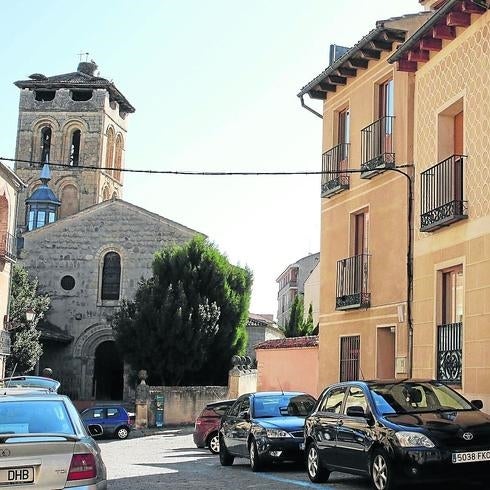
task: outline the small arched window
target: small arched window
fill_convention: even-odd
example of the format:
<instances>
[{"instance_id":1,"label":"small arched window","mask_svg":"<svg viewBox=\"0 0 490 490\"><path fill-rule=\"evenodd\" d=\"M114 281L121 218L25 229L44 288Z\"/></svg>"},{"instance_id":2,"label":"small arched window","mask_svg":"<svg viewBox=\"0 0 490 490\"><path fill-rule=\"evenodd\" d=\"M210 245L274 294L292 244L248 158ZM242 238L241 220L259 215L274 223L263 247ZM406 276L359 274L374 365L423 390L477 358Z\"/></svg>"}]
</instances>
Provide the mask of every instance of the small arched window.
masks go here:
<instances>
[{"instance_id":1,"label":"small arched window","mask_svg":"<svg viewBox=\"0 0 490 490\"><path fill-rule=\"evenodd\" d=\"M102 275L101 292L101 300L119 300L120 294L121 266L121 262L119 254L115 252L109 252L105 254L103 261Z\"/></svg>"},{"instance_id":2,"label":"small arched window","mask_svg":"<svg viewBox=\"0 0 490 490\"><path fill-rule=\"evenodd\" d=\"M118 134L116 138L115 146L114 169L114 175L115 179L119 180L121 179L122 157L123 148L124 148L122 135Z\"/></svg>"},{"instance_id":3,"label":"small arched window","mask_svg":"<svg viewBox=\"0 0 490 490\"><path fill-rule=\"evenodd\" d=\"M78 166L80 158L80 151L81 131L78 129L72 132L70 148L69 163L72 166Z\"/></svg>"},{"instance_id":4,"label":"small arched window","mask_svg":"<svg viewBox=\"0 0 490 490\"><path fill-rule=\"evenodd\" d=\"M41 162L49 162L50 158L51 143L52 135L52 131L50 127L46 126L41 129Z\"/></svg>"},{"instance_id":5,"label":"small arched window","mask_svg":"<svg viewBox=\"0 0 490 490\"><path fill-rule=\"evenodd\" d=\"M105 159L105 171L110 174L112 174L114 163L114 152L115 136L113 128L109 127L106 134L107 136L106 161Z\"/></svg>"}]
</instances>

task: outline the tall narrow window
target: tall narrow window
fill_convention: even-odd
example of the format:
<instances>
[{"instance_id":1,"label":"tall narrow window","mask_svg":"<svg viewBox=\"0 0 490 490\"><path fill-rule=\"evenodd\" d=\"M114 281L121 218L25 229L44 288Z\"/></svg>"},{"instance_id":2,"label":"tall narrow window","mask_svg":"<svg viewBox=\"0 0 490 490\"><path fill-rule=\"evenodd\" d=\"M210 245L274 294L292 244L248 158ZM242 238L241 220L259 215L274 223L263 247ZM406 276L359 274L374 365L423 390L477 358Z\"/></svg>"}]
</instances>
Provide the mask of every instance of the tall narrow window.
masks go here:
<instances>
[{"instance_id":1,"label":"tall narrow window","mask_svg":"<svg viewBox=\"0 0 490 490\"><path fill-rule=\"evenodd\" d=\"M338 118L338 144L342 146L340 146L340 153L339 170L346 170L348 163L348 145L350 142L350 114L349 109L345 109L339 113Z\"/></svg>"},{"instance_id":2,"label":"tall narrow window","mask_svg":"<svg viewBox=\"0 0 490 490\"><path fill-rule=\"evenodd\" d=\"M122 179L121 178L122 158L123 146L123 139L121 135L122 134L118 134L116 138L115 146L114 167L114 178L118 180Z\"/></svg>"},{"instance_id":3,"label":"tall narrow window","mask_svg":"<svg viewBox=\"0 0 490 490\"><path fill-rule=\"evenodd\" d=\"M454 139L453 143L454 149L454 155L459 156L464 155L464 117L463 110L455 115L453 120L454 134ZM453 178L454 184L454 201L463 201L463 158L455 158L455 165Z\"/></svg>"},{"instance_id":4,"label":"tall narrow window","mask_svg":"<svg viewBox=\"0 0 490 490\"><path fill-rule=\"evenodd\" d=\"M458 267L442 273L442 323L445 324L460 323L463 319L463 273L462 266L458 266Z\"/></svg>"},{"instance_id":5,"label":"tall narrow window","mask_svg":"<svg viewBox=\"0 0 490 490\"><path fill-rule=\"evenodd\" d=\"M102 273L101 296L101 300L118 300L120 296L121 263L119 254L115 252L108 252L104 257Z\"/></svg>"},{"instance_id":6,"label":"tall narrow window","mask_svg":"<svg viewBox=\"0 0 490 490\"><path fill-rule=\"evenodd\" d=\"M462 354L463 344L463 270L461 265L442 272L442 293L441 316L442 324L437 327L437 378L442 381L460 385L462 381L463 368L462 363L463 358Z\"/></svg>"},{"instance_id":7,"label":"tall narrow window","mask_svg":"<svg viewBox=\"0 0 490 490\"><path fill-rule=\"evenodd\" d=\"M341 337L340 356L340 381L350 381L359 379L359 368L360 346L360 336Z\"/></svg>"},{"instance_id":8,"label":"tall narrow window","mask_svg":"<svg viewBox=\"0 0 490 490\"><path fill-rule=\"evenodd\" d=\"M394 102L394 88L393 79L391 79L379 86L379 119L381 120L380 143L380 154L385 154L393 152L393 144L392 140L393 130Z\"/></svg>"},{"instance_id":9,"label":"tall narrow window","mask_svg":"<svg viewBox=\"0 0 490 490\"><path fill-rule=\"evenodd\" d=\"M114 154L115 136L114 131L111 126L107 131L106 136L107 134L107 146L106 150L105 171L112 175L114 163Z\"/></svg>"},{"instance_id":10,"label":"tall narrow window","mask_svg":"<svg viewBox=\"0 0 490 490\"><path fill-rule=\"evenodd\" d=\"M369 211L364 211L353 215L354 224L352 246L354 255L359 255L368 253L368 235L369 215Z\"/></svg>"},{"instance_id":11,"label":"tall narrow window","mask_svg":"<svg viewBox=\"0 0 490 490\"><path fill-rule=\"evenodd\" d=\"M70 149L69 165L73 166L79 166L80 149L81 131L79 130L75 130L72 135Z\"/></svg>"},{"instance_id":12,"label":"tall narrow window","mask_svg":"<svg viewBox=\"0 0 490 490\"><path fill-rule=\"evenodd\" d=\"M52 131L50 127L46 126L41 129L41 162L49 162L50 158L51 145Z\"/></svg>"}]
</instances>

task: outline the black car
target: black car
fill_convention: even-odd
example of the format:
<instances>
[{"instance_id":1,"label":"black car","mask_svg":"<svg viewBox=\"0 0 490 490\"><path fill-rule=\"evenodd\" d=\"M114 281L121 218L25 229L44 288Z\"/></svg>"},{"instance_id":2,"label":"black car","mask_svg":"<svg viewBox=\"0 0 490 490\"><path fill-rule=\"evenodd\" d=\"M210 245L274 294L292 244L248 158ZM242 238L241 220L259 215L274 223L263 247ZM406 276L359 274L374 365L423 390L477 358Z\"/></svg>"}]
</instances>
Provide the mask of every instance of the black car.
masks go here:
<instances>
[{"instance_id":1,"label":"black car","mask_svg":"<svg viewBox=\"0 0 490 490\"><path fill-rule=\"evenodd\" d=\"M321 395L313 413L305 421L305 438L308 476L315 483L327 481L332 470L369 476L376 490L391 490L398 484L428 480L471 479L487 481L490 470L490 416L480 411L483 405L480 400L468 401L458 393L441 382L412 380L362 381L340 383L327 388Z\"/></svg>"},{"instance_id":2,"label":"black car","mask_svg":"<svg viewBox=\"0 0 490 490\"><path fill-rule=\"evenodd\" d=\"M250 459L250 466L253 471L260 471L271 461L304 460L304 443L303 434L305 417L313 410L316 400L308 394L297 392L258 392L240 396L221 421L219 445L220 462L224 467L232 464L235 457L246 457Z\"/></svg>"}]
</instances>

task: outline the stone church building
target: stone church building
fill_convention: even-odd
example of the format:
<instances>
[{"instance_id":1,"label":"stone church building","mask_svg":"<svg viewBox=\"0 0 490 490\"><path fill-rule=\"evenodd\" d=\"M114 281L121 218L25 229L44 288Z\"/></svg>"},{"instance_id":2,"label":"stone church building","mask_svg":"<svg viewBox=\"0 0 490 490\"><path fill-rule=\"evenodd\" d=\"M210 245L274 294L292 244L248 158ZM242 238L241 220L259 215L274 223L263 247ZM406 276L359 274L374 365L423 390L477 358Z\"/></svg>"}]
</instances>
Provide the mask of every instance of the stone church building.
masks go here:
<instances>
[{"instance_id":1,"label":"stone church building","mask_svg":"<svg viewBox=\"0 0 490 490\"><path fill-rule=\"evenodd\" d=\"M50 366L62 384L62 391L75 399L105 399L122 400L127 394L127 371L116 348L110 321L123 299L132 299L141 278L150 276L153 253L164 245L185 243L199 232L122 200L124 157L128 115L136 110L112 82L95 75L96 65L92 62L81 62L76 72L48 77L38 73L14 84L21 89L15 171L28 187L20 196L17 214L18 235L22 236L20 260L32 276L39 279L40 291L51 296L51 309L40 326L44 351L39 368ZM28 161L45 162L42 169Z\"/></svg>"}]
</instances>

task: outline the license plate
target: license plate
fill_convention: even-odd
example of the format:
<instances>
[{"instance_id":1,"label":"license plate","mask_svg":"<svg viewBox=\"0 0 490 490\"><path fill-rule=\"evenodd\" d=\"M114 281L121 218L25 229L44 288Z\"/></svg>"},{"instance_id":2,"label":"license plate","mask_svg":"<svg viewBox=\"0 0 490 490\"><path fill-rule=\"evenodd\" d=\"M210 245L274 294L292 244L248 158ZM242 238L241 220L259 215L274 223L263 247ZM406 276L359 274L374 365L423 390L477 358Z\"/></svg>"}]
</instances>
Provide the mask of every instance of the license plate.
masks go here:
<instances>
[{"instance_id":1,"label":"license plate","mask_svg":"<svg viewBox=\"0 0 490 490\"><path fill-rule=\"evenodd\" d=\"M21 468L16 468L0 469L0 484L5 484L28 483L33 483L34 479L34 471L33 467L25 467Z\"/></svg>"},{"instance_id":2,"label":"license plate","mask_svg":"<svg viewBox=\"0 0 490 490\"><path fill-rule=\"evenodd\" d=\"M486 450L484 451L479 451L456 453L452 453L452 463L456 464L459 463L469 463L486 461L490 461L490 450Z\"/></svg>"}]
</instances>

